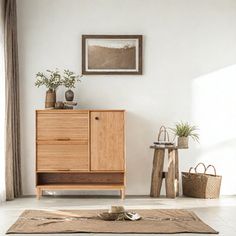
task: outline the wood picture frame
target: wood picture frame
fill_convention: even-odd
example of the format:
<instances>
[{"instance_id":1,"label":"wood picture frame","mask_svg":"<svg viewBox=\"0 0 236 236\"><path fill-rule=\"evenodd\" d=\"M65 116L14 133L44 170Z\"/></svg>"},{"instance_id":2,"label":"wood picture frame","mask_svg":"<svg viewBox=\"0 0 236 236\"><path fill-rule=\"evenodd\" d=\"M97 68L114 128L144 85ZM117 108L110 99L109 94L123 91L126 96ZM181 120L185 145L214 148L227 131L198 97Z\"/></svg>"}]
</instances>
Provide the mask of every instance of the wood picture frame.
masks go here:
<instances>
[{"instance_id":1,"label":"wood picture frame","mask_svg":"<svg viewBox=\"0 0 236 236\"><path fill-rule=\"evenodd\" d=\"M107 75L111 74L116 75L142 75L142 53L143 35L82 35L82 74L87 75Z\"/></svg>"}]
</instances>

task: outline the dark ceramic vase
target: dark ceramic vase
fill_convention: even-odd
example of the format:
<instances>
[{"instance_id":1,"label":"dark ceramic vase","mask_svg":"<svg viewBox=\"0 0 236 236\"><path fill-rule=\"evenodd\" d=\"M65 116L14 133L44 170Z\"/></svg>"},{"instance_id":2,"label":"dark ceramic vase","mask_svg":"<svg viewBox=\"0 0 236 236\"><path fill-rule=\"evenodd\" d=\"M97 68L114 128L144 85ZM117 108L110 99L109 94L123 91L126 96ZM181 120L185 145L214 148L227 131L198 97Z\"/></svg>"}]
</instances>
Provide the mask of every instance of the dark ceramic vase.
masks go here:
<instances>
[{"instance_id":1,"label":"dark ceramic vase","mask_svg":"<svg viewBox=\"0 0 236 236\"><path fill-rule=\"evenodd\" d=\"M74 92L70 89L66 91L65 94L66 101L73 101L74 97Z\"/></svg>"}]
</instances>

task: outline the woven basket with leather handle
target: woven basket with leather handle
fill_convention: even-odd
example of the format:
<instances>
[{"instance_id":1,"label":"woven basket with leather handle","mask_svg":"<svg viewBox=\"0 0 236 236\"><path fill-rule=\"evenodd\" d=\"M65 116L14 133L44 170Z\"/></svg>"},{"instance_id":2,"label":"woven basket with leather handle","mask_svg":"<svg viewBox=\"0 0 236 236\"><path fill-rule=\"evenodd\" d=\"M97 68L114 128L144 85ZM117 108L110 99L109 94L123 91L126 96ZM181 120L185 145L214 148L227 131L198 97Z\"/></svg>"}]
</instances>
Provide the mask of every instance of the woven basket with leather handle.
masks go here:
<instances>
[{"instance_id":1,"label":"woven basket with leather handle","mask_svg":"<svg viewBox=\"0 0 236 236\"><path fill-rule=\"evenodd\" d=\"M158 133L157 141L154 142L154 144L160 144L173 145L175 143L172 141L170 141L169 134L166 127L165 126L161 126Z\"/></svg>"},{"instance_id":2,"label":"woven basket with leather handle","mask_svg":"<svg viewBox=\"0 0 236 236\"><path fill-rule=\"evenodd\" d=\"M209 199L215 198L219 198L220 192L221 181L222 177L218 175L216 175L216 170L214 166L213 165L209 165L206 167L203 163L199 163L195 168L191 167L188 172L182 172L183 195L191 197L202 198L211 198ZM199 173L198 174L197 169L201 164L204 168L204 172L203 173ZM214 174L208 174L206 173L210 167L214 169ZM192 170L196 171L194 172L196 173L191 173Z\"/></svg>"}]
</instances>

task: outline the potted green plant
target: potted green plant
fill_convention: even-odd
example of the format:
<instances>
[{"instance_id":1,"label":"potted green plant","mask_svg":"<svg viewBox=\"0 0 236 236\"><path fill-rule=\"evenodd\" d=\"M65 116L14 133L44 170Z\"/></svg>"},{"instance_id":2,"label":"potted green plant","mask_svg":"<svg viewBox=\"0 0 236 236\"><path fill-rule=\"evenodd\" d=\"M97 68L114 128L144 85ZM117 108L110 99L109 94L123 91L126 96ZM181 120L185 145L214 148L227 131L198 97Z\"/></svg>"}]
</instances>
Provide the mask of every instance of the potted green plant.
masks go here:
<instances>
[{"instance_id":1,"label":"potted green plant","mask_svg":"<svg viewBox=\"0 0 236 236\"><path fill-rule=\"evenodd\" d=\"M70 89L75 88L76 82L80 81L80 77L81 79L82 75L77 75L73 72L69 70L64 70L63 81L63 85L68 89L65 93L65 97L66 101L73 101L74 97L74 92Z\"/></svg>"},{"instance_id":2,"label":"potted green plant","mask_svg":"<svg viewBox=\"0 0 236 236\"><path fill-rule=\"evenodd\" d=\"M47 89L45 103L45 108L53 108L55 107L56 97L56 90L62 83L60 72L57 68L55 71L50 70L46 70L46 72L47 74L40 72L39 71L36 75L36 79L35 86L39 87L44 85Z\"/></svg>"},{"instance_id":3,"label":"potted green plant","mask_svg":"<svg viewBox=\"0 0 236 236\"><path fill-rule=\"evenodd\" d=\"M190 137L195 141L199 141L199 135L195 132L198 130L196 126L194 126L190 125L187 121L186 123L182 122L177 122L179 123L176 123L175 127L171 129L175 135L176 136L178 137L178 141L177 142L178 148L182 148L183 149L188 148L188 144L189 138Z\"/></svg>"}]
</instances>

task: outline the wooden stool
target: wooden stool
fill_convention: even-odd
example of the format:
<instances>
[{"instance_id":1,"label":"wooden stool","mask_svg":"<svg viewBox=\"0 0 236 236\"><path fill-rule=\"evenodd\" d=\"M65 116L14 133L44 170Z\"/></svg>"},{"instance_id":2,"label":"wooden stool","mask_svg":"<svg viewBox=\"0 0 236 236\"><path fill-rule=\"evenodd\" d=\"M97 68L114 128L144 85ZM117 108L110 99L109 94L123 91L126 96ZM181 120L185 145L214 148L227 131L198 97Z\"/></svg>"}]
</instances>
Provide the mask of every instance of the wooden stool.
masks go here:
<instances>
[{"instance_id":1,"label":"wooden stool","mask_svg":"<svg viewBox=\"0 0 236 236\"><path fill-rule=\"evenodd\" d=\"M178 154L178 148L176 147L161 147L151 146L152 147L149 147L154 149L153 166L152 174L151 187L150 196L153 197L159 197L160 195L163 178L165 178L166 192L166 197L169 198L174 198L179 195L179 175ZM164 160L165 152L166 148L168 151L168 172L163 172Z\"/></svg>"}]
</instances>

